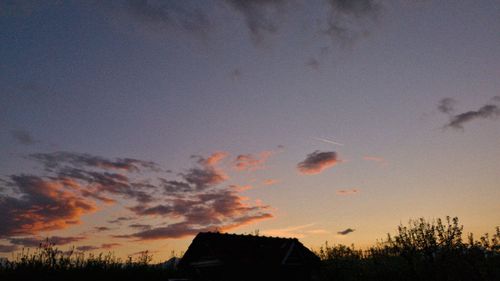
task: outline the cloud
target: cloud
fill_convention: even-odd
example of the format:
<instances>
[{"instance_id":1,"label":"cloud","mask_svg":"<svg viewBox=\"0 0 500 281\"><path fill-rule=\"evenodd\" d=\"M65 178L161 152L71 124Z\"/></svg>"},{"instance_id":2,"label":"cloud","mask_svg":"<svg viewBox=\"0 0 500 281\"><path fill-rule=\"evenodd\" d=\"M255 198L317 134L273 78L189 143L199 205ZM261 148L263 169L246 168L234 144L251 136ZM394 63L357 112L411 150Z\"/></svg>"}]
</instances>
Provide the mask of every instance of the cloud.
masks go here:
<instances>
[{"instance_id":1,"label":"cloud","mask_svg":"<svg viewBox=\"0 0 500 281\"><path fill-rule=\"evenodd\" d=\"M107 203L120 202L124 210L132 212L135 216L121 216L107 221L111 224L119 224L123 222L155 216L164 219L169 223L157 227L135 222L128 225L136 231L130 234L113 235L113 237L142 239L175 238L193 234L197 232L218 229L229 229L272 217L268 206L260 203L250 203L247 198L240 196L241 189L222 184L229 178L219 166L228 154L224 152L216 152L206 157L194 156L195 161L194 166L177 175L177 179L165 179L159 176L160 169L155 163L129 158L110 159L88 154L64 152L30 154L27 158L42 164L44 175L13 175L3 181L0 195L0 238L38 235L43 232L65 229L80 222L82 216L97 210L97 203ZM254 162L245 163L247 169L263 164L269 153L260 153ZM91 226L89 233L93 233L113 230L106 226ZM92 250L94 246L81 245L82 249ZM147 179L144 179L143 171L147 173ZM64 242L60 238L57 243Z\"/></svg>"},{"instance_id":2,"label":"cloud","mask_svg":"<svg viewBox=\"0 0 500 281\"><path fill-rule=\"evenodd\" d=\"M355 230L356 229L347 228L347 229L337 232L339 235L348 235L350 233L354 232Z\"/></svg>"},{"instance_id":3,"label":"cloud","mask_svg":"<svg viewBox=\"0 0 500 281\"><path fill-rule=\"evenodd\" d=\"M101 248L104 249L109 249L114 248L122 245L119 243L105 243L101 245Z\"/></svg>"},{"instance_id":4,"label":"cloud","mask_svg":"<svg viewBox=\"0 0 500 281\"><path fill-rule=\"evenodd\" d=\"M152 228L152 226L148 224L132 224L128 226L131 228L139 229L143 230L147 230Z\"/></svg>"},{"instance_id":5,"label":"cloud","mask_svg":"<svg viewBox=\"0 0 500 281\"><path fill-rule=\"evenodd\" d=\"M285 237L303 238L309 235L325 234L329 232L325 230L317 228L312 228L317 224L313 223L301 225L296 226L284 227L286 228L271 229L262 231L263 234L268 236Z\"/></svg>"},{"instance_id":6,"label":"cloud","mask_svg":"<svg viewBox=\"0 0 500 281\"><path fill-rule=\"evenodd\" d=\"M1 245L0 243L0 253L5 253L14 252L14 251L18 250L19 247L16 245Z\"/></svg>"},{"instance_id":7,"label":"cloud","mask_svg":"<svg viewBox=\"0 0 500 281\"><path fill-rule=\"evenodd\" d=\"M102 232L112 230L111 228L103 226L99 227L94 227L94 229L98 232Z\"/></svg>"},{"instance_id":8,"label":"cloud","mask_svg":"<svg viewBox=\"0 0 500 281\"><path fill-rule=\"evenodd\" d=\"M469 111L456 115L452 115L449 122L445 126L445 128L460 129L464 130L464 124L473 121L477 119L493 119L500 116L500 108L496 105L491 104L487 104L475 111Z\"/></svg>"},{"instance_id":9,"label":"cloud","mask_svg":"<svg viewBox=\"0 0 500 281\"><path fill-rule=\"evenodd\" d=\"M158 169L157 164L151 161L146 161L129 158L117 158L113 160L98 156L96 156L84 153L80 153L60 151L61 152L45 153L37 153L29 155L27 158L38 161L43 164L46 170L49 171L66 166L78 167L95 168L106 170L118 170L130 172L138 172L142 170L150 171L154 171Z\"/></svg>"},{"instance_id":10,"label":"cloud","mask_svg":"<svg viewBox=\"0 0 500 281\"><path fill-rule=\"evenodd\" d=\"M384 158L380 156L365 156L364 155L363 160L376 163L382 166L386 166L388 163L385 158Z\"/></svg>"},{"instance_id":11,"label":"cloud","mask_svg":"<svg viewBox=\"0 0 500 281\"><path fill-rule=\"evenodd\" d=\"M115 224L119 224L124 221L128 221L136 219L133 217L122 217L124 216L111 220L106 221L109 223Z\"/></svg>"},{"instance_id":12,"label":"cloud","mask_svg":"<svg viewBox=\"0 0 500 281\"><path fill-rule=\"evenodd\" d=\"M272 151L263 151L256 155L248 154L242 154L238 155L234 161L234 163L233 167L235 170L242 171L251 171L259 169L263 169L265 164L269 157L273 155L275 153Z\"/></svg>"},{"instance_id":13,"label":"cloud","mask_svg":"<svg viewBox=\"0 0 500 281\"><path fill-rule=\"evenodd\" d=\"M308 67L309 67L314 70L319 70L320 64L320 62L315 58L311 57L306 61L305 65Z\"/></svg>"},{"instance_id":14,"label":"cloud","mask_svg":"<svg viewBox=\"0 0 500 281\"><path fill-rule=\"evenodd\" d=\"M267 186L276 184L280 182L279 180L275 179L265 179L263 182L263 184Z\"/></svg>"},{"instance_id":15,"label":"cloud","mask_svg":"<svg viewBox=\"0 0 500 281\"><path fill-rule=\"evenodd\" d=\"M210 29L211 23L208 16L200 9L185 1L132 0L128 0L124 2L124 5L125 12L140 23L149 28L157 30L168 29L179 29L200 34L204 34Z\"/></svg>"},{"instance_id":16,"label":"cloud","mask_svg":"<svg viewBox=\"0 0 500 281\"><path fill-rule=\"evenodd\" d=\"M85 246L79 246L75 248L79 251L92 251L100 249L100 247L88 245L83 245Z\"/></svg>"},{"instance_id":17,"label":"cloud","mask_svg":"<svg viewBox=\"0 0 500 281\"><path fill-rule=\"evenodd\" d=\"M440 101L438 105L438 110L443 113L448 114L450 114L454 112L457 101L452 98L445 98L441 100Z\"/></svg>"},{"instance_id":18,"label":"cloud","mask_svg":"<svg viewBox=\"0 0 500 281\"><path fill-rule=\"evenodd\" d=\"M360 190L354 188L352 189L345 189L337 190L336 193L338 195L343 196L356 195L360 193Z\"/></svg>"},{"instance_id":19,"label":"cloud","mask_svg":"<svg viewBox=\"0 0 500 281\"><path fill-rule=\"evenodd\" d=\"M81 251L89 251L102 250L102 249L106 250L114 248L122 245L119 243L105 243L100 246L85 245L76 247L76 250Z\"/></svg>"},{"instance_id":20,"label":"cloud","mask_svg":"<svg viewBox=\"0 0 500 281\"><path fill-rule=\"evenodd\" d=\"M45 244L52 244L58 246L65 245L81 241L87 238L83 236L70 236L66 237L56 236L51 237L44 238L40 237L36 237L14 238L10 238L9 241L12 244L17 245L21 245L25 247L38 247Z\"/></svg>"},{"instance_id":21,"label":"cloud","mask_svg":"<svg viewBox=\"0 0 500 281\"><path fill-rule=\"evenodd\" d=\"M28 175L17 175L11 176L8 186L15 195L0 194L0 233L0 237L4 237L16 235L25 235L36 234L42 231L59 230L80 223L80 216L93 212L97 209L93 202L86 199L68 190L60 182L46 180L36 176Z\"/></svg>"},{"instance_id":22,"label":"cloud","mask_svg":"<svg viewBox=\"0 0 500 281\"><path fill-rule=\"evenodd\" d=\"M330 9L327 21L327 29L325 30L325 34L331 37L332 40L342 40L340 41L351 40L354 38L361 28L362 19L373 19L377 17L381 6L375 0L328 0L328 2Z\"/></svg>"},{"instance_id":23,"label":"cloud","mask_svg":"<svg viewBox=\"0 0 500 281\"><path fill-rule=\"evenodd\" d=\"M130 209L140 216L161 216L181 220L177 223L170 224L164 227L159 227L148 229L123 237L144 240L167 238L178 238L195 234L201 231L206 231L218 229L230 229L259 220L271 218L272 216L267 210L268 206L262 205L251 205L244 202L246 198L239 196L237 192L233 190L222 190L213 191L200 193L186 198L170 200L169 204L165 205L159 205L150 207L138 206Z\"/></svg>"},{"instance_id":24,"label":"cloud","mask_svg":"<svg viewBox=\"0 0 500 281\"><path fill-rule=\"evenodd\" d=\"M286 1L284 0L224 0L227 3L243 16L246 25L250 33L251 38L254 43L259 43L262 41L265 34L271 34L276 32L278 28L277 23L277 16L279 11L282 10Z\"/></svg>"},{"instance_id":25,"label":"cloud","mask_svg":"<svg viewBox=\"0 0 500 281\"><path fill-rule=\"evenodd\" d=\"M25 145L32 145L38 143L38 142L28 131L22 130L11 130L10 133L13 138L20 144Z\"/></svg>"},{"instance_id":26,"label":"cloud","mask_svg":"<svg viewBox=\"0 0 500 281\"><path fill-rule=\"evenodd\" d=\"M310 175L319 174L324 170L335 165L339 162L336 152L325 152L315 151L312 153L308 154L305 160L299 163L298 163L297 167L300 173Z\"/></svg>"}]
</instances>

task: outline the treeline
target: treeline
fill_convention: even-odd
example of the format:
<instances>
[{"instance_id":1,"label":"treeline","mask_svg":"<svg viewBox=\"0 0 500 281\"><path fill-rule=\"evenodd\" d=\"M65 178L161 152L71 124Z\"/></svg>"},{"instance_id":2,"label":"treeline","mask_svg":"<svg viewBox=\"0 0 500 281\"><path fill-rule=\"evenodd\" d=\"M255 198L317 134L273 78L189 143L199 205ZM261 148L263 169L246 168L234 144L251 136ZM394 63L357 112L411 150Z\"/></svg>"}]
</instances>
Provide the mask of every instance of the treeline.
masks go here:
<instances>
[{"instance_id":1,"label":"treeline","mask_svg":"<svg viewBox=\"0 0 500 281\"><path fill-rule=\"evenodd\" d=\"M366 250L357 249L353 246L338 245L330 246L326 243L317 253L322 261L322 265L319 278L323 280L340 280L344 281L365 280L406 280L417 281L438 280L442 281L461 280L467 281L484 280L500 280L500 228L496 226L496 231L490 238L487 233L476 240L472 234L468 234L464 242L463 226L459 224L458 218L447 217L444 221L440 219L430 222L423 219L411 220L407 226L403 225L398 226L396 235L392 236L388 234L387 238Z\"/></svg>"}]
</instances>

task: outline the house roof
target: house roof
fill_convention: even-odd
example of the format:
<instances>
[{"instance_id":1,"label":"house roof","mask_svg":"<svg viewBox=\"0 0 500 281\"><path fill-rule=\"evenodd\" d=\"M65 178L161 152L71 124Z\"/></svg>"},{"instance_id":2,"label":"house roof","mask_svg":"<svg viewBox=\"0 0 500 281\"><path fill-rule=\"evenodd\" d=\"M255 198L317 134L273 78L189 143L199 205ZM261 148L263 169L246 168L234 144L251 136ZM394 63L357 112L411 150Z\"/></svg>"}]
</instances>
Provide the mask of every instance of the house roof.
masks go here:
<instances>
[{"instance_id":1,"label":"house roof","mask_svg":"<svg viewBox=\"0 0 500 281\"><path fill-rule=\"evenodd\" d=\"M260 265L301 265L315 263L319 261L318 257L295 238L286 238L248 235L226 234L214 232L202 232L197 235L181 260L181 265L185 266L204 263L235 264Z\"/></svg>"}]
</instances>

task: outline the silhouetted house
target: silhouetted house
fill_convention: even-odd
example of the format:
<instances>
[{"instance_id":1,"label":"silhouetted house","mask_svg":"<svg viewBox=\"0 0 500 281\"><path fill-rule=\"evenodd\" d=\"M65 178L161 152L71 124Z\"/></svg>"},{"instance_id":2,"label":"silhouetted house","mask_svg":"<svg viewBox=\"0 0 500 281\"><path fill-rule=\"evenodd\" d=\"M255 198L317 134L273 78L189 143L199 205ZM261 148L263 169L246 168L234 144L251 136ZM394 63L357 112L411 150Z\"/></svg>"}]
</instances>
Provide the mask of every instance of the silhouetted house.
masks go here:
<instances>
[{"instance_id":1,"label":"silhouetted house","mask_svg":"<svg viewBox=\"0 0 500 281\"><path fill-rule=\"evenodd\" d=\"M246 235L227 234L206 232L197 235L179 263L179 267L192 272L194 280L288 280L309 280L319 266L319 258L295 238L283 238Z\"/></svg>"}]
</instances>

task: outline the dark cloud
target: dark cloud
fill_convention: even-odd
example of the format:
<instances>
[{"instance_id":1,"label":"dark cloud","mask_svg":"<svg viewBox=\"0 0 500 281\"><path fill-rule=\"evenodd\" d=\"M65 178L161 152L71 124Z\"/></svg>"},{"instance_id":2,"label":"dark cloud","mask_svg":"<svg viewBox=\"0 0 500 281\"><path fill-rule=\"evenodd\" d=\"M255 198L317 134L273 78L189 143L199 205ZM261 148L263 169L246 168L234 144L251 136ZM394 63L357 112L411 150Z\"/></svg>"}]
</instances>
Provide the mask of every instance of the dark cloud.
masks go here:
<instances>
[{"instance_id":1,"label":"dark cloud","mask_svg":"<svg viewBox=\"0 0 500 281\"><path fill-rule=\"evenodd\" d=\"M361 24L363 19L374 19L379 12L380 6L377 1L371 0L327 0L330 7L330 11L327 20L327 28L324 32L334 40L352 40L354 36L362 29ZM363 33L367 30L361 30Z\"/></svg>"},{"instance_id":2,"label":"dark cloud","mask_svg":"<svg viewBox=\"0 0 500 281\"><path fill-rule=\"evenodd\" d=\"M161 185L167 194L173 193L184 192L188 192L193 190L193 186L186 182L173 180L169 180L161 179Z\"/></svg>"},{"instance_id":3,"label":"dark cloud","mask_svg":"<svg viewBox=\"0 0 500 281\"><path fill-rule=\"evenodd\" d=\"M38 143L38 142L28 131L22 130L11 130L10 133L13 138L20 144L25 145L32 145Z\"/></svg>"},{"instance_id":4,"label":"dark cloud","mask_svg":"<svg viewBox=\"0 0 500 281\"><path fill-rule=\"evenodd\" d=\"M62 184L56 181L46 180L37 176L27 175L11 176L8 185L9 189L13 195L0 194L0 237L35 234L42 231L46 231L62 229L80 222L80 217L85 214L92 212L96 210L94 203L64 188Z\"/></svg>"},{"instance_id":5,"label":"dark cloud","mask_svg":"<svg viewBox=\"0 0 500 281\"><path fill-rule=\"evenodd\" d=\"M95 231L100 232L108 231L112 229L111 228L103 226L99 227L94 227Z\"/></svg>"},{"instance_id":6,"label":"dark cloud","mask_svg":"<svg viewBox=\"0 0 500 281\"><path fill-rule=\"evenodd\" d=\"M87 251L104 250L102 249L106 250L114 248L118 246L121 246L121 244L117 243L103 243L105 244L101 244L101 246L85 245L76 247L76 250L81 251Z\"/></svg>"},{"instance_id":7,"label":"dark cloud","mask_svg":"<svg viewBox=\"0 0 500 281\"><path fill-rule=\"evenodd\" d=\"M325 169L333 166L339 162L337 158L337 154L334 152L325 152L315 151L312 153L308 154L305 160L299 163L298 163L297 167L300 173L309 175L321 173Z\"/></svg>"},{"instance_id":8,"label":"dark cloud","mask_svg":"<svg viewBox=\"0 0 500 281\"><path fill-rule=\"evenodd\" d=\"M132 224L128 226L131 228L144 230L148 230L152 228L152 226L147 224Z\"/></svg>"},{"instance_id":9,"label":"dark cloud","mask_svg":"<svg viewBox=\"0 0 500 281\"><path fill-rule=\"evenodd\" d=\"M453 113L455 109L455 105L457 104L457 101L452 98L445 98L441 100L438 105L438 110L443 113L447 114L451 114Z\"/></svg>"},{"instance_id":10,"label":"dark cloud","mask_svg":"<svg viewBox=\"0 0 500 281\"><path fill-rule=\"evenodd\" d=\"M19 247L16 245L0 245L0 253L6 253L13 252L17 250L18 250Z\"/></svg>"},{"instance_id":11,"label":"dark cloud","mask_svg":"<svg viewBox=\"0 0 500 281\"><path fill-rule=\"evenodd\" d=\"M45 153L38 153L29 155L28 158L41 162L48 171L66 166L78 167L95 168L106 170L120 170L129 172L133 172L157 170L158 168L157 164L153 162L129 158L117 158L113 160L98 156L82 153L69 152L59 151L61 152Z\"/></svg>"},{"instance_id":12,"label":"dark cloud","mask_svg":"<svg viewBox=\"0 0 500 281\"><path fill-rule=\"evenodd\" d=\"M136 219L137 218L131 217L119 217L117 218L112 220L108 220L108 223L117 224L115 223L120 223L126 221L128 221Z\"/></svg>"},{"instance_id":13,"label":"dark cloud","mask_svg":"<svg viewBox=\"0 0 500 281\"><path fill-rule=\"evenodd\" d=\"M259 43L262 41L265 34L271 34L276 32L278 28L277 19L278 12L282 9L284 5L287 1L283 0L224 0L226 2L243 16L246 25L250 33L251 38L255 43Z\"/></svg>"},{"instance_id":14,"label":"dark cloud","mask_svg":"<svg viewBox=\"0 0 500 281\"><path fill-rule=\"evenodd\" d=\"M451 116L450 122L444 126L446 127L456 129L464 129L463 125L474 120L479 119L492 119L500 116L500 108L496 105L488 104L483 106L476 111L468 111L457 115Z\"/></svg>"},{"instance_id":15,"label":"dark cloud","mask_svg":"<svg viewBox=\"0 0 500 281\"><path fill-rule=\"evenodd\" d=\"M500 96L494 96L492 99L493 102L500 102Z\"/></svg>"},{"instance_id":16,"label":"dark cloud","mask_svg":"<svg viewBox=\"0 0 500 281\"><path fill-rule=\"evenodd\" d=\"M124 2L124 7L126 12L141 23L151 28L171 28L180 29L191 32L195 32L203 34L207 32L211 25L209 18L204 12L187 1L175 1L141 0L128 0Z\"/></svg>"},{"instance_id":17,"label":"dark cloud","mask_svg":"<svg viewBox=\"0 0 500 281\"><path fill-rule=\"evenodd\" d=\"M346 235L355 231L355 229L347 228L347 229L337 232L339 235Z\"/></svg>"},{"instance_id":18,"label":"dark cloud","mask_svg":"<svg viewBox=\"0 0 500 281\"><path fill-rule=\"evenodd\" d=\"M76 247L76 250L81 251L92 251L100 249L100 247L88 245L83 245L85 246L80 246Z\"/></svg>"},{"instance_id":19,"label":"dark cloud","mask_svg":"<svg viewBox=\"0 0 500 281\"><path fill-rule=\"evenodd\" d=\"M38 247L45 244L51 244L59 246L65 245L77 242L86 239L86 237L80 236L76 236L72 237L70 236L66 237L56 236L45 238L37 237L15 238L10 238L9 241L12 244L17 245L21 245L25 247Z\"/></svg>"},{"instance_id":20,"label":"dark cloud","mask_svg":"<svg viewBox=\"0 0 500 281\"><path fill-rule=\"evenodd\" d=\"M122 245L119 243L105 243L101 245L101 248L104 249L109 249L114 248Z\"/></svg>"}]
</instances>

